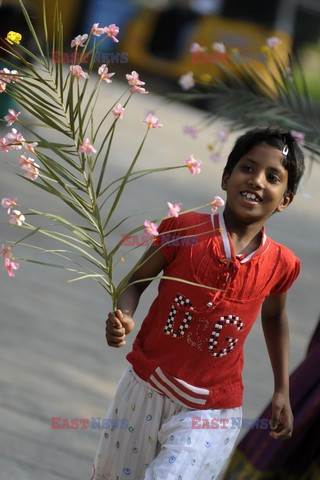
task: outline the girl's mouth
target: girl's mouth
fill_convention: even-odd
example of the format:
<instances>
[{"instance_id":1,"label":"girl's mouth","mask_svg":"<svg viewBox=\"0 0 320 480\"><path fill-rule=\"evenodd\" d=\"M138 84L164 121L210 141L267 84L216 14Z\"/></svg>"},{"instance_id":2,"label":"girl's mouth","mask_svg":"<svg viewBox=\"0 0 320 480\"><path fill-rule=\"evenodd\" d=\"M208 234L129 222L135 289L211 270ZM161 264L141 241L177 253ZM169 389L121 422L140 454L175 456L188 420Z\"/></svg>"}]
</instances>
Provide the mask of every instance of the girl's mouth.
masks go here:
<instances>
[{"instance_id":1,"label":"girl's mouth","mask_svg":"<svg viewBox=\"0 0 320 480\"><path fill-rule=\"evenodd\" d=\"M257 194L245 191L241 192L240 192L242 197L248 202L251 203L255 204L257 203L261 203L262 201L261 197L258 195Z\"/></svg>"}]
</instances>

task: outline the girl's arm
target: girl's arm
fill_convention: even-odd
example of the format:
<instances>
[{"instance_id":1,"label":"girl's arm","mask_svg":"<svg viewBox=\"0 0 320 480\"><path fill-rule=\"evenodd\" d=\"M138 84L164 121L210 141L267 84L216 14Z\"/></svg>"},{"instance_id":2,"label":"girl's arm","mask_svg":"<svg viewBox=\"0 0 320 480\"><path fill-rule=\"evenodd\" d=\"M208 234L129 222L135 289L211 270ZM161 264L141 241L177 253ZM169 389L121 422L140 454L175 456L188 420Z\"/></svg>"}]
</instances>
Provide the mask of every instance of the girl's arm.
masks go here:
<instances>
[{"instance_id":1,"label":"girl's arm","mask_svg":"<svg viewBox=\"0 0 320 480\"><path fill-rule=\"evenodd\" d=\"M276 439L283 439L291 437L293 428L293 417L290 404L289 391L289 334L288 321L285 308L286 300L286 294L278 296L271 296L267 297L263 304L261 314L263 331L270 359L274 377L274 393L272 403L272 417L270 421L270 426L272 430L269 435Z\"/></svg>"},{"instance_id":2,"label":"girl's arm","mask_svg":"<svg viewBox=\"0 0 320 480\"><path fill-rule=\"evenodd\" d=\"M126 344L125 337L133 330L134 326L133 315L138 305L140 297L143 292L152 281L149 280L144 282L140 282L129 286L120 294L118 301L118 310L115 312L110 312L106 321L106 339L109 346L116 347L120 347ZM136 270L130 279L128 283L146 278L156 277L167 265L166 259L159 247L151 246L143 256L141 261L148 259L143 265Z\"/></svg>"}]
</instances>

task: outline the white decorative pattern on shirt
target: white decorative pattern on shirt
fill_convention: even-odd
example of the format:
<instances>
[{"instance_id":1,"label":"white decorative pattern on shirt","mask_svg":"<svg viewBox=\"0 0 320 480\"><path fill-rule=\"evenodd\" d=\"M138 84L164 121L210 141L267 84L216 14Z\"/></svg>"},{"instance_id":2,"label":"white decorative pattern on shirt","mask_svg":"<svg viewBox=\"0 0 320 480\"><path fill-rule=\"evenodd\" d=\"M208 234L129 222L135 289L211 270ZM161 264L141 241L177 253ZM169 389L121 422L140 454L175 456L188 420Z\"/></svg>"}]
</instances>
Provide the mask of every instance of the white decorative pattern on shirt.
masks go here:
<instances>
[{"instance_id":1,"label":"white decorative pattern on shirt","mask_svg":"<svg viewBox=\"0 0 320 480\"><path fill-rule=\"evenodd\" d=\"M240 318L234 315L224 315L226 316L221 316L217 323L216 323L209 340L209 350L211 355L215 357L223 357L230 353L238 341L239 339L227 336L225 339L229 344L227 348L218 349L217 345L222 328L226 325L230 324L235 326L238 331L243 329L243 323Z\"/></svg>"},{"instance_id":2,"label":"white decorative pattern on shirt","mask_svg":"<svg viewBox=\"0 0 320 480\"><path fill-rule=\"evenodd\" d=\"M178 292L171 307L169 314L168 319L164 328L164 332L168 335L172 334L174 338L179 338L183 337L193 317L192 312L192 305L191 300L180 294ZM177 313L177 309L179 306L183 306L186 308L185 313L183 320L181 324L177 329L173 330L174 321Z\"/></svg>"}]
</instances>

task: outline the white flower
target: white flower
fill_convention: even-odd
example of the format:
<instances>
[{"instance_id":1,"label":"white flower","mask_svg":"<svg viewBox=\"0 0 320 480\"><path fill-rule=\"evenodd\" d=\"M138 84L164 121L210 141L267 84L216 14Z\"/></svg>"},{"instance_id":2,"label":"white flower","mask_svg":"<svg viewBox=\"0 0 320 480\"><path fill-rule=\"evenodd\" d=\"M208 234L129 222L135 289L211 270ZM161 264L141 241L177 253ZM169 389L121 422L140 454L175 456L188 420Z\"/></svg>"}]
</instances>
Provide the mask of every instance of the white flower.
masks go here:
<instances>
[{"instance_id":1,"label":"white flower","mask_svg":"<svg viewBox=\"0 0 320 480\"><path fill-rule=\"evenodd\" d=\"M274 48L278 45L282 43L280 39L277 37L270 37L266 39L266 42L269 48Z\"/></svg>"},{"instance_id":2,"label":"white flower","mask_svg":"<svg viewBox=\"0 0 320 480\"><path fill-rule=\"evenodd\" d=\"M22 226L22 222L26 221L25 220L25 216L18 210L13 210L13 214L10 216L9 221L10 224L19 225L17 226Z\"/></svg>"},{"instance_id":3,"label":"white flower","mask_svg":"<svg viewBox=\"0 0 320 480\"><path fill-rule=\"evenodd\" d=\"M178 81L179 85L181 86L183 90L188 90L192 88L195 84L195 82L193 76L193 72L189 71L189 72L181 76Z\"/></svg>"},{"instance_id":4,"label":"white flower","mask_svg":"<svg viewBox=\"0 0 320 480\"><path fill-rule=\"evenodd\" d=\"M226 53L226 49L225 45L221 42L216 42L212 44L212 49L215 51L222 53Z\"/></svg>"},{"instance_id":5,"label":"white flower","mask_svg":"<svg viewBox=\"0 0 320 480\"><path fill-rule=\"evenodd\" d=\"M190 47L190 52L203 52L207 50L207 48L206 47L202 47L199 43L192 43Z\"/></svg>"}]
</instances>

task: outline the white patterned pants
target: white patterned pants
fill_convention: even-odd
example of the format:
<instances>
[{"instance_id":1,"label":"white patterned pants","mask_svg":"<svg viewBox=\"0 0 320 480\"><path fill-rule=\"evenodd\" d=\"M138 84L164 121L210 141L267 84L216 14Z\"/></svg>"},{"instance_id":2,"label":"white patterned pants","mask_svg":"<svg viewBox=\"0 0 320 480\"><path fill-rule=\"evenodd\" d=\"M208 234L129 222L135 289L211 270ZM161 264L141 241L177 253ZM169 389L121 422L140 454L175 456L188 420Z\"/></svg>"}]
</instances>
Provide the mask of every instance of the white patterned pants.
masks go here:
<instances>
[{"instance_id":1,"label":"white patterned pants","mask_svg":"<svg viewBox=\"0 0 320 480\"><path fill-rule=\"evenodd\" d=\"M242 408L197 410L185 407L161 395L145 382L135 375L130 366L120 381L115 398L109 408L106 417L109 428L103 430L94 463L91 480L215 480L231 453L240 430L231 421L231 417L235 417L241 426Z\"/></svg>"}]
</instances>

